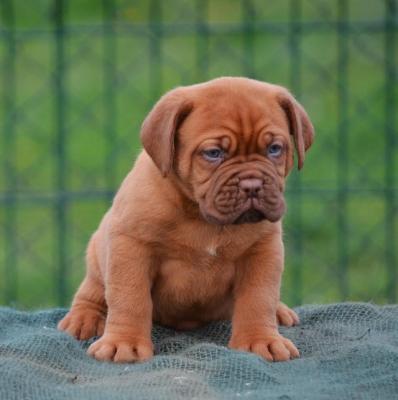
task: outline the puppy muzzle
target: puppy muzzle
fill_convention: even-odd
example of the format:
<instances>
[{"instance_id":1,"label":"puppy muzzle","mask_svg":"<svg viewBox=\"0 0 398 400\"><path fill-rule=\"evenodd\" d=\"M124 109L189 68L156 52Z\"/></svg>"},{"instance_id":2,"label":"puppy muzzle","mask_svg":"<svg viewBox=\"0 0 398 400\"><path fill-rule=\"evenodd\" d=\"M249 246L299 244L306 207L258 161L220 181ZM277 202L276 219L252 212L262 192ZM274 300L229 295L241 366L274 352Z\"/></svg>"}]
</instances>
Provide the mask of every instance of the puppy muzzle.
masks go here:
<instances>
[{"instance_id":1,"label":"puppy muzzle","mask_svg":"<svg viewBox=\"0 0 398 400\"><path fill-rule=\"evenodd\" d=\"M283 196L283 188L276 173L261 165L254 168L239 168L238 170L234 168L215 175L210 188L202 202L199 202L201 211L206 220L210 222L224 225L229 224L254 223L259 222L266 219L272 222L276 222L283 216L285 209L285 204Z\"/></svg>"}]
</instances>

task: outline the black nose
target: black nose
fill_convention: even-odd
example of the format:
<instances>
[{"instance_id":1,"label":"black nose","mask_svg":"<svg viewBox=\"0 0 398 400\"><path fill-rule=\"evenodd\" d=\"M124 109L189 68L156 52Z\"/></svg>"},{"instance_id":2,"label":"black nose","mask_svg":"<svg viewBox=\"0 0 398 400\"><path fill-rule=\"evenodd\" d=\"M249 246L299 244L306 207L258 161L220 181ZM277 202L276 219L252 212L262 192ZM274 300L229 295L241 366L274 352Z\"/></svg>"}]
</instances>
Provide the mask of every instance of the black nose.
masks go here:
<instances>
[{"instance_id":1,"label":"black nose","mask_svg":"<svg viewBox=\"0 0 398 400\"><path fill-rule=\"evenodd\" d=\"M263 183L261 179L255 178L246 178L239 181L239 187L245 192L247 196L251 198L259 196L258 195L258 193L261 188Z\"/></svg>"}]
</instances>

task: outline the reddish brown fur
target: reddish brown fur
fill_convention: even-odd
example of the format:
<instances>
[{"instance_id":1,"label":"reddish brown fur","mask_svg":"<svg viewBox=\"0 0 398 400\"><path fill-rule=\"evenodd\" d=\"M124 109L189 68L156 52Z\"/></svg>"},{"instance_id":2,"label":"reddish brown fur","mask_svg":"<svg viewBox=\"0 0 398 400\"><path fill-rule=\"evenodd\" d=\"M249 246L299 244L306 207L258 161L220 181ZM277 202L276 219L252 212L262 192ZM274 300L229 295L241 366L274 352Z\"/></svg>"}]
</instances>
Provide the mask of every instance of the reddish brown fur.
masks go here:
<instances>
[{"instance_id":1,"label":"reddish brown fur","mask_svg":"<svg viewBox=\"0 0 398 400\"><path fill-rule=\"evenodd\" d=\"M165 95L153 109L143 124L142 139L145 148L120 187L112 206L91 238L87 252L87 274L74 299L71 310L59 324L59 328L81 339L102 335L87 351L97 359L123 362L148 359L153 353L150 336L152 321L180 329L189 329L213 320L232 319L232 336L229 344L231 348L254 352L269 360L286 360L299 355L292 343L277 332L277 320L288 326L298 322L296 314L279 301L280 282L284 263L280 203L283 199L284 181L293 164L293 137L299 157L300 168L304 160L304 152L313 142L313 130L306 113L286 90L280 87L243 78L221 78L204 84L177 89ZM261 188L265 201L274 195L277 212L271 215L276 221L263 220L254 224L231 224L242 208L235 208L232 213L219 214L215 201L226 185L216 186L228 174L238 177L237 182L252 174L273 184ZM220 165L212 165L203 159L202 149L215 144L226 149L227 159ZM263 151L275 139L284 144L284 153L277 159L268 159ZM246 201L231 183L236 195Z\"/></svg>"}]
</instances>

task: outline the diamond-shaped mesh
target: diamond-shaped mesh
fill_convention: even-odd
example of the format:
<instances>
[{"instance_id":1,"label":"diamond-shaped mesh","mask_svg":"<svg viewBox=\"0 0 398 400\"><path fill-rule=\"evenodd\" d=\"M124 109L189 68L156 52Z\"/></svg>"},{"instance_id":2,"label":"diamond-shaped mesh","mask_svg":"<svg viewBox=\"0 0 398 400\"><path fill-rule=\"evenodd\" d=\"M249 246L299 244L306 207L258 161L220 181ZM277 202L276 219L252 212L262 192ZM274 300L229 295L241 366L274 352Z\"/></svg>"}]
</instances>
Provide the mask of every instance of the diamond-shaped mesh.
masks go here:
<instances>
[{"instance_id":1,"label":"diamond-shaped mesh","mask_svg":"<svg viewBox=\"0 0 398 400\"><path fill-rule=\"evenodd\" d=\"M176 400L195 399L228 400L245 398L253 400L274 399L284 400L355 399L395 399L398 388L396 365L398 361L398 305L379 307L363 303L342 303L330 305L300 307L298 311L302 324L291 328L280 328L283 333L297 344L302 357L291 361L270 363L253 354L231 350L226 347L230 336L230 323L221 321L193 331L179 332L159 326L154 326L152 333L156 356L147 362L126 364L99 362L87 356L86 351L91 341L78 341L55 328L56 324L65 314L65 310L55 309L39 312L18 312L12 309L0 308L0 322L3 328L0 332L0 398L5 399L21 398L58 400L75 398L100 400L137 399Z\"/></svg>"}]
</instances>

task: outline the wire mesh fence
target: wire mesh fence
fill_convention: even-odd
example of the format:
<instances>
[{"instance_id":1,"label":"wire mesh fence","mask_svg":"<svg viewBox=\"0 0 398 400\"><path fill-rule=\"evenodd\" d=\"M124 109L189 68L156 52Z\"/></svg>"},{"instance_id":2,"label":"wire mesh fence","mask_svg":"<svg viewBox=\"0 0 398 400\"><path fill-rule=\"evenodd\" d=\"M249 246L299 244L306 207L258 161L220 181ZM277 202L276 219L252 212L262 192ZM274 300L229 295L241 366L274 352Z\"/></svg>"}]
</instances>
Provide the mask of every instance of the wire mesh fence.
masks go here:
<instances>
[{"instance_id":1,"label":"wire mesh fence","mask_svg":"<svg viewBox=\"0 0 398 400\"><path fill-rule=\"evenodd\" d=\"M397 108L397 1L345 0L283 0L276 2L253 0L184 1L60 0L38 0L34 4L20 0L1 0L0 16L0 303L29 307L67 304L84 272L84 248L124 175L128 172L140 147L138 136L140 124L157 97L165 91L180 84L189 84L223 75L242 75L288 86L306 108L316 127L317 137L303 171L289 177L287 193L288 212L285 218L286 267L283 288L283 298L291 304L345 300L395 302L397 294L397 216L398 164L396 112Z\"/></svg>"}]
</instances>

